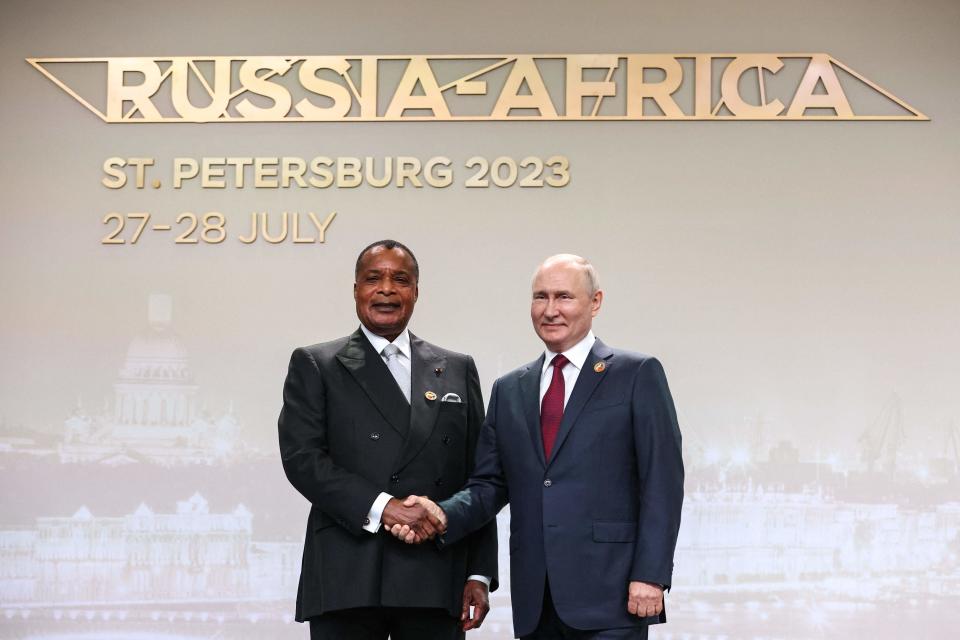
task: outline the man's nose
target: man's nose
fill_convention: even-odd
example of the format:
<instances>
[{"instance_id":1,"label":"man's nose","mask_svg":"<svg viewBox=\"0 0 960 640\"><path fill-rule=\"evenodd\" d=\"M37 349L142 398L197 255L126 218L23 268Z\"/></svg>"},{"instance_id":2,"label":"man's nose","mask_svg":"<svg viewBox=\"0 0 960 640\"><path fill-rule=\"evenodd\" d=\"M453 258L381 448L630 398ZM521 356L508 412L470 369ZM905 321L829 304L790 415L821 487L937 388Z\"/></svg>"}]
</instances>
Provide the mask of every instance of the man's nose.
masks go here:
<instances>
[{"instance_id":1,"label":"man's nose","mask_svg":"<svg viewBox=\"0 0 960 640\"><path fill-rule=\"evenodd\" d=\"M548 318L552 318L556 316L558 312L558 307L555 299L548 298L544 311L544 315Z\"/></svg>"},{"instance_id":2,"label":"man's nose","mask_svg":"<svg viewBox=\"0 0 960 640\"><path fill-rule=\"evenodd\" d=\"M384 278L380 280L379 286L377 292L383 295L391 295L395 293L395 287L393 282L391 278Z\"/></svg>"}]
</instances>

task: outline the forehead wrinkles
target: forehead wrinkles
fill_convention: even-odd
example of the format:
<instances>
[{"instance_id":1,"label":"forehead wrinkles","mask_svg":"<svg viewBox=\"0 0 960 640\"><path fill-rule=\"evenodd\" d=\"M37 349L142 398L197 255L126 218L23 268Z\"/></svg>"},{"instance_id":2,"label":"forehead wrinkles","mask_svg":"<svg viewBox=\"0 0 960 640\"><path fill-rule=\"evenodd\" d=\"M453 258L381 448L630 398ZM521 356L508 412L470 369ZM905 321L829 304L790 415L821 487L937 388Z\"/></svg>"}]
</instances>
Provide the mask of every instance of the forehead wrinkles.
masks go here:
<instances>
[{"instance_id":1,"label":"forehead wrinkles","mask_svg":"<svg viewBox=\"0 0 960 640\"><path fill-rule=\"evenodd\" d=\"M577 264L563 263L543 267L537 271L533 281L533 292L560 293L586 293L589 289L589 279L585 269L580 268Z\"/></svg>"}]
</instances>

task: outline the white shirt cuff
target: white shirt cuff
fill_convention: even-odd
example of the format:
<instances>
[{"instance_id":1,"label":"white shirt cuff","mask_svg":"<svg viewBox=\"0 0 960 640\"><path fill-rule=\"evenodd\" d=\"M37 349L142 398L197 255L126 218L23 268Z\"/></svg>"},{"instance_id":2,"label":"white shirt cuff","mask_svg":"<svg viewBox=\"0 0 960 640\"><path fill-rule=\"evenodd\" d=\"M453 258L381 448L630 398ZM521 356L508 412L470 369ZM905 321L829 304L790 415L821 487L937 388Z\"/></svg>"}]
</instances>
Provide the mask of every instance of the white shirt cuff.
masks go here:
<instances>
[{"instance_id":1,"label":"white shirt cuff","mask_svg":"<svg viewBox=\"0 0 960 640\"><path fill-rule=\"evenodd\" d=\"M369 511L363 529L371 533L377 533L381 526L382 514L388 502L394 497L387 493L381 493L374 502Z\"/></svg>"},{"instance_id":2,"label":"white shirt cuff","mask_svg":"<svg viewBox=\"0 0 960 640\"><path fill-rule=\"evenodd\" d=\"M467 581L473 580L483 582L489 589L491 582L491 578L486 576L478 575L471 575L467 577Z\"/></svg>"}]
</instances>

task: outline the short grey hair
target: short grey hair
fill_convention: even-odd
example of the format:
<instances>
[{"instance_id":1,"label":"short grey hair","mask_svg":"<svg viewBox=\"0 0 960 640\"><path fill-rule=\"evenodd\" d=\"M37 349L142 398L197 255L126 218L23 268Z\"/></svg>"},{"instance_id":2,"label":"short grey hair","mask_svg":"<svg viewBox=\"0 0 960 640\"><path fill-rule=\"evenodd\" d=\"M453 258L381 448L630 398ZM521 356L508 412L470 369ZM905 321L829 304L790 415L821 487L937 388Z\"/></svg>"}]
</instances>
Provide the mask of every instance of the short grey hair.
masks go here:
<instances>
[{"instance_id":1,"label":"short grey hair","mask_svg":"<svg viewBox=\"0 0 960 640\"><path fill-rule=\"evenodd\" d=\"M597 271L590 261L583 257L573 254L556 254L547 258L538 266L533 275L532 280L535 280L537 275L542 268L557 263L566 262L580 267L585 276L589 294L592 297L600 288L599 276Z\"/></svg>"}]
</instances>

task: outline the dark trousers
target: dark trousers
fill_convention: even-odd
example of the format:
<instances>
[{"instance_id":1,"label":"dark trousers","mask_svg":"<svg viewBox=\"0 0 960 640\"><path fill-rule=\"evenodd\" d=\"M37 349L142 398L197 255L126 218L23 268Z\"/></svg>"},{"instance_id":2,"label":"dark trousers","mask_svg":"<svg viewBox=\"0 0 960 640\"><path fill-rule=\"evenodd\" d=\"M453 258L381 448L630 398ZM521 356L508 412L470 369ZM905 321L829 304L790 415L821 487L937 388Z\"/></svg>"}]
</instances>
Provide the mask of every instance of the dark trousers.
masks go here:
<instances>
[{"instance_id":1,"label":"dark trousers","mask_svg":"<svg viewBox=\"0 0 960 640\"><path fill-rule=\"evenodd\" d=\"M648 629L646 625L624 628L597 630L583 630L575 629L564 623L558 614L553 603L548 583L544 590L544 598L540 620L535 631L531 634L523 636L521 640L646 640L648 636Z\"/></svg>"},{"instance_id":2,"label":"dark trousers","mask_svg":"<svg viewBox=\"0 0 960 640\"><path fill-rule=\"evenodd\" d=\"M365 607L330 612L318 617L310 619L310 640L387 640L388 636L392 640L463 640L465 634L460 628L459 620L451 616L446 610L437 608Z\"/></svg>"}]
</instances>

